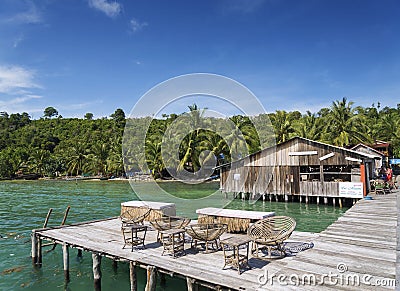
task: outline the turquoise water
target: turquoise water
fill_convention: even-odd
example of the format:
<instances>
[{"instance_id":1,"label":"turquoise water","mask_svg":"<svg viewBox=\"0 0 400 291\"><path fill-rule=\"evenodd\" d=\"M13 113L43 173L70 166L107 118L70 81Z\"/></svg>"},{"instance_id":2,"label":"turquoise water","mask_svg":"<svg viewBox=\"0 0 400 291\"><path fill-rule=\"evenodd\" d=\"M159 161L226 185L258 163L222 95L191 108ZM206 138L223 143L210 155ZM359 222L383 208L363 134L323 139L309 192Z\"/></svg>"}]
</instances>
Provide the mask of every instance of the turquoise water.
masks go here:
<instances>
[{"instance_id":1,"label":"turquoise water","mask_svg":"<svg viewBox=\"0 0 400 291\"><path fill-rule=\"evenodd\" d=\"M66 208L69 204L71 208L67 221L69 223L105 218L119 215L121 202L138 199L128 182L108 181L95 182L87 181L23 181L12 182L0 182L0 290L67 290L80 291L93 289L91 254L85 253L82 260L75 258L75 250L70 251L70 270L71 282L65 286L64 282L61 250L59 245L56 250L43 255L43 267L39 269L32 268L30 254L31 245L30 240L31 229L41 228L49 208L54 209L48 226L57 226L61 221ZM297 230L304 231L318 232L324 229L338 218L346 209L335 208L331 206L293 203L261 202L251 204L247 201L235 200L228 207L234 209L240 209L264 211L273 211L278 215L288 215L294 217L297 222ZM127 264L119 263L117 271L113 269L111 259L102 259L102 290L129 290L129 268ZM195 186L182 184L174 182L164 182L162 187L170 192L176 192L178 196L186 196L193 192L200 196L204 193L211 193L219 188L218 183L208 183ZM172 279L168 277L166 286L162 287L158 284L158 290L169 290L173 291L186 290L186 283L179 279ZM145 271L140 269L138 279L139 290L143 290L145 283ZM189 213L182 209L177 209L178 214L194 218L196 213Z\"/></svg>"}]
</instances>

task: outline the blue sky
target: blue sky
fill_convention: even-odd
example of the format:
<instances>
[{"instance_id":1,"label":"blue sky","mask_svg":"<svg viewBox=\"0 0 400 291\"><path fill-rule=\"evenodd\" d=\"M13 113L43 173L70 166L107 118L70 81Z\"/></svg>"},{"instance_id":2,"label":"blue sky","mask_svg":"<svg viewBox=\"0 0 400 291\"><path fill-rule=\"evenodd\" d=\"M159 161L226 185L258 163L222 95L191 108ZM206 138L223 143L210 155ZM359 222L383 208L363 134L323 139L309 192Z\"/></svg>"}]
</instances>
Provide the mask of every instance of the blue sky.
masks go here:
<instances>
[{"instance_id":1,"label":"blue sky","mask_svg":"<svg viewBox=\"0 0 400 291\"><path fill-rule=\"evenodd\" d=\"M396 106L400 101L400 5L398 1L298 0L294 1L276 0L166 1L96 0L0 0L0 111L15 112L29 112L33 118L42 117L44 107L53 106L65 117L82 117L87 112L93 112L96 118L109 115L119 107L128 113L143 94L162 81L184 74L203 72L223 75L242 83L254 93L268 112L280 109L289 110L316 111L345 96L357 105L369 106L379 101L384 106Z\"/></svg>"}]
</instances>

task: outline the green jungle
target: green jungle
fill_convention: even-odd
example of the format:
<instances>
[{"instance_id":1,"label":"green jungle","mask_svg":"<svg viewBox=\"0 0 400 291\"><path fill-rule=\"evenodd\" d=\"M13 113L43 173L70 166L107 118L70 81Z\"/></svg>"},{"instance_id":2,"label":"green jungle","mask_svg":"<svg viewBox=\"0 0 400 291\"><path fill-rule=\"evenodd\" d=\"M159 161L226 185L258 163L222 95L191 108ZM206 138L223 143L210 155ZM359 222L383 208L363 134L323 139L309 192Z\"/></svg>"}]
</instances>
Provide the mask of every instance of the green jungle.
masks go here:
<instances>
[{"instance_id":1,"label":"green jungle","mask_svg":"<svg viewBox=\"0 0 400 291\"><path fill-rule=\"evenodd\" d=\"M169 126L181 116L187 114L195 127L206 111L195 104L188 106L188 113L163 115L159 119L148 117L127 119L123 110L117 109L108 117L94 119L92 113L86 113L83 118L63 118L54 107L46 107L42 118L34 120L26 113L9 114L5 112L0 112L0 178L4 179L72 176L84 175L106 177L120 177L125 175L124 164L128 166L130 172L145 172L149 169L155 178L163 178L167 175L161 151L163 138ZM197 171L207 159L215 158L218 164L229 162L237 157L232 157L231 147L245 147L248 153L259 151L262 146L283 142L295 136L302 137L339 146L348 146L360 143L370 144L377 140L391 142L392 151L391 156L400 157L400 104L395 108L381 107L379 102L368 107L355 106L353 102L344 98L333 102L329 108L322 108L316 113L307 112L305 115L298 111L287 112L281 110L268 114L263 114L253 117L237 115L229 118L236 127L225 132L224 137L210 129L197 129L187 132L180 141L176 167L177 171L184 169L193 172ZM134 131L148 127L145 137ZM122 147L123 138L129 145L128 150L123 153ZM127 121L131 125L129 134L123 134ZM218 129L219 123L210 118L207 122L214 123L214 127ZM259 124L266 124L255 128L253 123L254 119ZM209 155L200 155L207 150Z\"/></svg>"}]
</instances>

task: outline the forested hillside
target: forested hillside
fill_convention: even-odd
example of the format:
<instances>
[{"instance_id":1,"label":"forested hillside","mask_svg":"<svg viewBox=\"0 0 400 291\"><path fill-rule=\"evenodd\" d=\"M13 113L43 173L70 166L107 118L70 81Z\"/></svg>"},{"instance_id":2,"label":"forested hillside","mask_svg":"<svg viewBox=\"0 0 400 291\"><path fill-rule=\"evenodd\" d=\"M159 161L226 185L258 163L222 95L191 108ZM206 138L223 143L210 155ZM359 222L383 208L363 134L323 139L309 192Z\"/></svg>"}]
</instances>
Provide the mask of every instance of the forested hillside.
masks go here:
<instances>
[{"instance_id":1,"label":"forested hillside","mask_svg":"<svg viewBox=\"0 0 400 291\"><path fill-rule=\"evenodd\" d=\"M93 119L92 113L87 113L84 118L63 118L49 107L44 111L44 117L33 121L27 113L9 114L5 112L0 112L0 178L13 178L26 174L34 174L51 177L63 175L83 175L120 176L124 174L124 167L121 144L126 120L124 112L118 108L109 118ZM356 106L345 98L336 101L328 108L323 108L315 113L307 113L279 111L269 114L254 117L262 124L268 117L272 122L274 133L267 126L256 131L249 118L244 116L234 116L229 119L242 132L242 139L235 138L234 132L226 132L225 141L217 134L211 130L198 130L188 133L179 144L179 161L176 161L176 170L184 169L196 172L209 157L199 157L200 153L207 150L217 158L217 163L229 162L232 157L227 142L232 146L238 146L228 140L231 139L246 146L249 154L260 149L260 144L269 144L274 138L278 144L294 136L299 136L340 146L346 146L362 142L368 144L378 140L391 141L394 156L400 157L400 103L397 108L381 107L379 103L366 107ZM160 119L152 120L145 138L145 155L142 148L132 148L124 159L130 171L141 171L145 162L156 178L166 175L165 167L161 154L162 138L166 130L180 115L172 114ZM191 104L188 110L194 120L204 111ZM132 120L139 128L148 122L150 118L138 118ZM129 135L129 140L140 146L140 142L133 141L139 137L134 134ZM215 127L218 128L218 122L213 122Z\"/></svg>"}]
</instances>

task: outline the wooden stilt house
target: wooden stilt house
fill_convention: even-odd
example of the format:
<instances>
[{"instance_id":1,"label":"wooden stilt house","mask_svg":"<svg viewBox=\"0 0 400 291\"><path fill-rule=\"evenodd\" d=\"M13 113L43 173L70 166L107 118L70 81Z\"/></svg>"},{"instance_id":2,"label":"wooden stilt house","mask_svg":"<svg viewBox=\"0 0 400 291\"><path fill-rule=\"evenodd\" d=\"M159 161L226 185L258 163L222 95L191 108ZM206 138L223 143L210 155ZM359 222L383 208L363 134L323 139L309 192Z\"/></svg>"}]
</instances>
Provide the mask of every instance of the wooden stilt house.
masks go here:
<instances>
[{"instance_id":1,"label":"wooden stilt house","mask_svg":"<svg viewBox=\"0 0 400 291\"><path fill-rule=\"evenodd\" d=\"M249 193L253 199L257 199L264 194L288 195L298 195L332 197L360 198L369 190L370 164L374 162L375 157L366 153L351 150L299 137L295 137L287 141L272 147L267 148L232 163L220 166L220 185L222 192Z\"/></svg>"}]
</instances>

